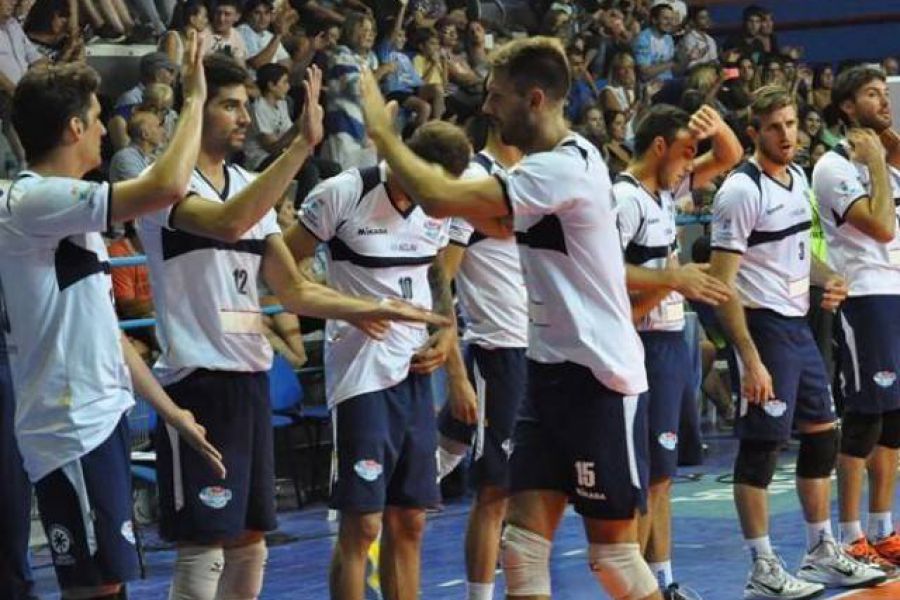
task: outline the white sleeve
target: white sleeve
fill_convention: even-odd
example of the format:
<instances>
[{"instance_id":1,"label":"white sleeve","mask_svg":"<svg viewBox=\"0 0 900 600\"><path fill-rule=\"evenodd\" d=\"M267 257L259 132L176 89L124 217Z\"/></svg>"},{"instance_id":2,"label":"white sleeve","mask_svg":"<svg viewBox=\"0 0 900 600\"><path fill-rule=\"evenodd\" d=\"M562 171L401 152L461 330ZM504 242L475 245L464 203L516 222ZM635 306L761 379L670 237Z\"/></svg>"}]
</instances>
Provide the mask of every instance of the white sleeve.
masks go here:
<instances>
[{"instance_id":1,"label":"white sleeve","mask_svg":"<svg viewBox=\"0 0 900 600\"><path fill-rule=\"evenodd\" d=\"M726 179L716 196L713 207L711 242L711 249L742 254L747 250L749 237L759 217L760 205L760 193L754 182L748 176L736 175Z\"/></svg>"},{"instance_id":2,"label":"white sleeve","mask_svg":"<svg viewBox=\"0 0 900 600\"><path fill-rule=\"evenodd\" d=\"M49 177L27 186L22 193L16 193L16 183L12 186L9 206L12 216L23 231L39 235L64 237L80 233L95 232L103 232L110 227L112 192L110 184L56 177Z\"/></svg>"},{"instance_id":3,"label":"white sleeve","mask_svg":"<svg viewBox=\"0 0 900 600\"><path fill-rule=\"evenodd\" d=\"M316 186L305 199L300 208L299 217L300 223L318 239L323 242L328 241L335 236L339 227L348 217L354 208L361 194L362 184L357 170L350 170L329 179Z\"/></svg>"},{"instance_id":4,"label":"white sleeve","mask_svg":"<svg viewBox=\"0 0 900 600\"><path fill-rule=\"evenodd\" d=\"M493 174L500 182L504 190L511 214L520 215L530 215L553 214L566 207L573 199L558 192L561 182L581 179L581 174L571 173L573 160L564 154L553 152L543 152L528 156L515 167L507 173L497 172Z\"/></svg>"},{"instance_id":5,"label":"white sleeve","mask_svg":"<svg viewBox=\"0 0 900 600\"><path fill-rule=\"evenodd\" d=\"M869 196L869 192L857 169L850 161L838 156L826 156L817 163L813 173L813 189L822 209L834 211L842 219L846 218L846 214L856 201Z\"/></svg>"},{"instance_id":6,"label":"white sleeve","mask_svg":"<svg viewBox=\"0 0 900 600\"><path fill-rule=\"evenodd\" d=\"M260 224L262 231L263 237L268 237L271 235L281 235L282 231L277 221L277 215L275 209L270 209L263 217L260 222Z\"/></svg>"},{"instance_id":7,"label":"white sleeve","mask_svg":"<svg viewBox=\"0 0 900 600\"><path fill-rule=\"evenodd\" d=\"M632 191L634 188L630 183L618 183L613 186L613 195L615 200L617 213L617 225L620 237L622 249L626 249L638 231L641 225L641 213L639 204Z\"/></svg>"}]
</instances>

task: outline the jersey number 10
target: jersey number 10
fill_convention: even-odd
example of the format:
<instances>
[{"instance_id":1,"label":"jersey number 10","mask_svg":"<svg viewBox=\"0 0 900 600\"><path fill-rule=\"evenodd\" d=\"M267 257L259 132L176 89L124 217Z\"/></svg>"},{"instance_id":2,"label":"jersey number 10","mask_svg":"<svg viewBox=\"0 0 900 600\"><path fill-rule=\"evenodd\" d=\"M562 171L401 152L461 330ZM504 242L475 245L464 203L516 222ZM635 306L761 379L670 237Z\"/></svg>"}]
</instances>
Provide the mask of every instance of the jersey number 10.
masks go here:
<instances>
[{"instance_id":1,"label":"jersey number 10","mask_svg":"<svg viewBox=\"0 0 900 600\"><path fill-rule=\"evenodd\" d=\"M410 300L413 298L413 294L412 277L400 277L398 282L400 289L401 297L406 300Z\"/></svg>"}]
</instances>

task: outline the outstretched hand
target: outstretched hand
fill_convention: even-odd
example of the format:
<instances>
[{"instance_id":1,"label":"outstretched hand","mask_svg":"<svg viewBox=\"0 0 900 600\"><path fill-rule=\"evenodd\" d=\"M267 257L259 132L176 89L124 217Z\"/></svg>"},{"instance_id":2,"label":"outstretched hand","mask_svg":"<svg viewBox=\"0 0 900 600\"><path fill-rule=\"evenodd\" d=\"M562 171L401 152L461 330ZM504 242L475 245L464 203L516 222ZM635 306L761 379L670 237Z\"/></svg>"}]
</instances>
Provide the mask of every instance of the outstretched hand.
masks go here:
<instances>
[{"instance_id":1,"label":"outstretched hand","mask_svg":"<svg viewBox=\"0 0 900 600\"><path fill-rule=\"evenodd\" d=\"M211 468L220 478L224 478L227 472L222 460L222 454L207 440L205 428L196 421L192 413L187 410L180 410L178 416L168 423L177 430L179 435L184 441L201 455Z\"/></svg>"},{"instance_id":2,"label":"outstretched hand","mask_svg":"<svg viewBox=\"0 0 900 600\"><path fill-rule=\"evenodd\" d=\"M347 320L370 337L377 340L384 339L389 330L391 321L419 322L441 327L449 326L453 321L442 315L421 308L404 301L391 298L387 298L374 305L372 310L356 318Z\"/></svg>"},{"instance_id":3,"label":"outstretched hand","mask_svg":"<svg viewBox=\"0 0 900 600\"><path fill-rule=\"evenodd\" d=\"M376 78L370 69L362 68L358 81L360 102L367 130L370 136L377 140L378 136L385 135L391 132L393 128L393 120L389 109L382 95Z\"/></svg>"}]
</instances>

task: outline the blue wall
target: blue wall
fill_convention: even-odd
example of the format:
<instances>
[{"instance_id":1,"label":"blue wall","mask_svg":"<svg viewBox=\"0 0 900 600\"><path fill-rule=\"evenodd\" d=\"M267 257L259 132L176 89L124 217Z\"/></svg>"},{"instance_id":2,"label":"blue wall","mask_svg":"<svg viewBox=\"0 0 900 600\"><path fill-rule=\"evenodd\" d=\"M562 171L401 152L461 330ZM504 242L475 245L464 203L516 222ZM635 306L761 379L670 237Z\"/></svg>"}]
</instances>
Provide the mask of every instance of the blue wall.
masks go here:
<instances>
[{"instance_id":1,"label":"blue wall","mask_svg":"<svg viewBox=\"0 0 900 600\"><path fill-rule=\"evenodd\" d=\"M714 6L710 9L715 24L721 26L740 25L743 8L751 4L757 4L771 10L775 18L779 44L805 47L804 61L813 63L824 62L836 63L846 59L879 59L889 55L900 56L900 23L863 25L794 31L779 31L779 22L831 19L881 13L894 13L900 15L900 0L761 0L725 6Z\"/></svg>"}]
</instances>

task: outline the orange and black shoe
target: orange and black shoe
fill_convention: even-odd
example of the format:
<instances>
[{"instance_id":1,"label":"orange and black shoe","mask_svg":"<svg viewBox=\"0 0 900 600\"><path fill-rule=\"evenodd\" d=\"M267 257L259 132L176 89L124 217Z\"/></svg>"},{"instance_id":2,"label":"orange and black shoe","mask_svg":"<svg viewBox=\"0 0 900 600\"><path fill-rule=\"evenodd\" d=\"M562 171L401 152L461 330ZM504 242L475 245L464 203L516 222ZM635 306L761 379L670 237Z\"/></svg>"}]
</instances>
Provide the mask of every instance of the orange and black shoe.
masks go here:
<instances>
[{"instance_id":1,"label":"orange and black shoe","mask_svg":"<svg viewBox=\"0 0 900 600\"><path fill-rule=\"evenodd\" d=\"M872 544L875 550L881 557L895 566L900 566L900 535L893 531L891 534L886 537L879 540Z\"/></svg>"},{"instance_id":2,"label":"orange and black shoe","mask_svg":"<svg viewBox=\"0 0 900 600\"><path fill-rule=\"evenodd\" d=\"M873 566L883 571L888 578L892 578L900 575L900 570L890 561L881 555L865 536L848 545L844 546L844 552L856 560Z\"/></svg>"}]
</instances>

